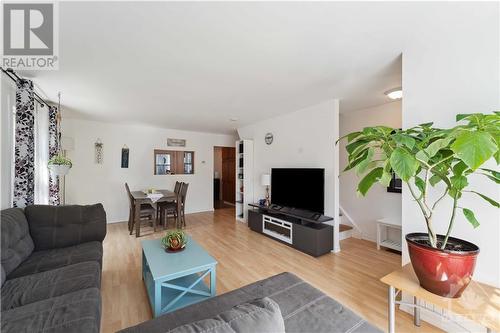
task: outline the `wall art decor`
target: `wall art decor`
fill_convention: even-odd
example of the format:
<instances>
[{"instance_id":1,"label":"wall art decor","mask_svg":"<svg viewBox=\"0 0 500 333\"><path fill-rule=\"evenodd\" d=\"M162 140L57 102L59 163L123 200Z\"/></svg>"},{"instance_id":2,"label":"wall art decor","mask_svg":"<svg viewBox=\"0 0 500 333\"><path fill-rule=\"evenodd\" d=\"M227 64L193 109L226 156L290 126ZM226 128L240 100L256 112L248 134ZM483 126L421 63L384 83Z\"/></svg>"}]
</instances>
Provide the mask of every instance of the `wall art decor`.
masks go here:
<instances>
[{"instance_id":1,"label":"wall art decor","mask_svg":"<svg viewBox=\"0 0 500 333\"><path fill-rule=\"evenodd\" d=\"M181 139L169 138L167 140L167 146L172 147L186 147L186 141L185 139Z\"/></svg>"},{"instance_id":2,"label":"wall art decor","mask_svg":"<svg viewBox=\"0 0 500 333\"><path fill-rule=\"evenodd\" d=\"M267 145L271 145L273 141L274 137L273 139L273 134L271 133L267 133L265 136L265 142Z\"/></svg>"},{"instance_id":3,"label":"wall art decor","mask_svg":"<svg viewBox=\"0 0 500 333\"><path fill-rule=\"evenodd\" d=\"M100 164L104 163L103 162L103 144L99 138L98 138L96 142L95 143L95 163Z\"/></svg>"},{"instance_id":4,"label":"wall art decor","mask_svg":"<svg viewBox=\"0 0 500 333\"><path fill-rule=\"evenodd\" d=\"M121 151L121 168L128 168L129 166L129 149L125 144Z\"/></svg>"}]
</instances>

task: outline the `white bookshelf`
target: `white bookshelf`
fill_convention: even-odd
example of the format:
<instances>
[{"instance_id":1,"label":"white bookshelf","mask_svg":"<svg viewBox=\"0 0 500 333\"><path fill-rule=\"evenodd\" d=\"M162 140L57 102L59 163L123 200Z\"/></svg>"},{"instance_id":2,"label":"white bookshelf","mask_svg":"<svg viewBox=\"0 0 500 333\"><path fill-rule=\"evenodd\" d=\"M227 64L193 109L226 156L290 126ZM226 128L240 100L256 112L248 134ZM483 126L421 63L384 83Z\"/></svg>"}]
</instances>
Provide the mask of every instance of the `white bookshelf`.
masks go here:
<instances>
[{"instance_id":1,"label":"white bookshelf","mask_svg":"<svg viewBox=\"0 0 500 333\"><path fill-rule=\"evenodd\" d=\"M236 179L235 212L237 221L247 222L248 208L248 204L253 202L253 140L241 140L236 142Z\"/></svg>"}]
</instances>

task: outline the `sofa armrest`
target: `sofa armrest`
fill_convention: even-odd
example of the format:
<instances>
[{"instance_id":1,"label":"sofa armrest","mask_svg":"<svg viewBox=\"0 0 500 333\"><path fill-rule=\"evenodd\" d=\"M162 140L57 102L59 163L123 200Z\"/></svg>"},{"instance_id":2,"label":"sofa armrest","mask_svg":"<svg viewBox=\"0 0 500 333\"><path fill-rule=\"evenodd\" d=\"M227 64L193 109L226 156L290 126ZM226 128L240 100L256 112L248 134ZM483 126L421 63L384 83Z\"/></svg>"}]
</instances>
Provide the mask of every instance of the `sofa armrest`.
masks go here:
<instances>
[{"instance_id":1,"label":"sofa armrest","mask_svg":"<svg viewBox=\"0 0 500 333\"><path fill-rule=\"evenodd\" d=\"M33 205L25 208L25 212L28 222L31 236L37 251L72 246L91 241L103 241L106 234L106 215L103 207L101 203L92 205L71 205L63 206Z\"/></svg>"}]
</instances>

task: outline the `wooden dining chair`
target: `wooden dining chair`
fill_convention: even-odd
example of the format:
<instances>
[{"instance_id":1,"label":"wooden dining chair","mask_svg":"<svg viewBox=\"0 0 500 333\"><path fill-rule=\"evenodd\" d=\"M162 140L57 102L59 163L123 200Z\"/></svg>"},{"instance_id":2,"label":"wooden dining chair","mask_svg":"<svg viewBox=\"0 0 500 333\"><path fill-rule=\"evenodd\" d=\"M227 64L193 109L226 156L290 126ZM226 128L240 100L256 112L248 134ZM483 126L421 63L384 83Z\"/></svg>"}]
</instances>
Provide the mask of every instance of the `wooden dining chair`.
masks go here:
<instances>
[{"instance_id":1,"label":"wooden dining chair","mask_svg":"<svg viewBox=\"0 0 500 333\"><path fill-rule=\"evenodd\" d=\"M151 204L141 204L140 208L139 219L138 223L140 228L140 223L142 218L148 218L148 221L152 221L154 230L156 230L155 209ZM125 186L129 200L130 209L129 210L129 215L128 226L130 235L132 235L136 221L135 220L135 205L134 200L129 187L127 183L125 183Z\"/></svg>"},{"instance_id":2,"label":"wooden dining chair","mask_svg":"<svg viewBox=\"0 0 500 333\"><path fill-rule=\"evenodd\" d=\"M187 192L189 184L190 183L183 183L182 187L180 191L180 203L179 222L181 227L186 227L185 214L185 208Z\"/></svg>"},{"instance_id":3,"label":"wooden dining chair","mask_svg":"<svg viewBox=\"0 0 500 333\"><path fill-rule=\"evenodd\" d=\"M173 216L176 220L177 216L177 200L170 201L166 201L157 203L157 218L160 224L162 224L165 229L168 225L168 217ZM176 181L174 188L174 193L179 195L182 187L183 182Z\"/></svg>"}]
</instances>

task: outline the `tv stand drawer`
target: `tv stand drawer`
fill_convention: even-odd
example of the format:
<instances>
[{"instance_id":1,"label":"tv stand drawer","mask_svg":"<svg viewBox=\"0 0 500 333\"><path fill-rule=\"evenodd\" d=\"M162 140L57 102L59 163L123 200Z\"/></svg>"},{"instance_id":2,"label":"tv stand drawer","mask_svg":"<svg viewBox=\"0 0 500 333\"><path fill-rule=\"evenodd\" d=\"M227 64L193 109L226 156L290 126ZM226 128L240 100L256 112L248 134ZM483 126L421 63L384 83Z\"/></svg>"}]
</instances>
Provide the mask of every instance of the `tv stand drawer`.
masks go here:
<instances>
[{"instance_id":1,"label":"tv stand drawer","mask_svg":"<svg viewBox=\"0 0 500 333\"><path fill-rule=\"evenodd\" d=\"M289 222L270 216L266 215L262 215L262 232L265 234L290 244L293 244L293 224Z\"/></svg>"}]
</instances>

